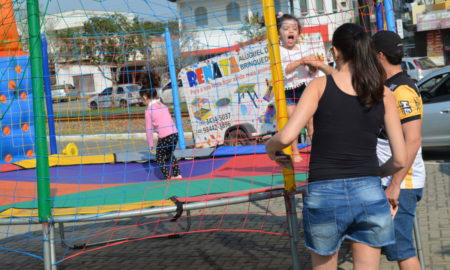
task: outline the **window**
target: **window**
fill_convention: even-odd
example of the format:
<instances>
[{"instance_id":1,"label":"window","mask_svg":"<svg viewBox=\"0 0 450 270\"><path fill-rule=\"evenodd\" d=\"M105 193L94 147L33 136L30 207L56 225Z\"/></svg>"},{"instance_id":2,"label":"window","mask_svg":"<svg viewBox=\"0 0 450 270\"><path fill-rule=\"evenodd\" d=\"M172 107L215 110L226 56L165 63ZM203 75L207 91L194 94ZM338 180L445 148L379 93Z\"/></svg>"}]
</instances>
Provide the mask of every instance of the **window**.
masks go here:
<instances>
[{"instance_id":1,"label":"window","mask_svg":"<svg viewBox=\"0 0 450 270\"><path fill-rule=\"evenodd\" d=\"M124 89L121 87L119 87L117 91L117 94L121 94L125 93Z\"/></svg>"},{"instance_id":2,"label":"window","mask_svg":"<svg viewBox=\"0 0 450 270\"><path fill-rule=\"evenodd\" d=\"M402 61L401 64L401 68L403 71L407 71L407 67L406 62Z\"/></svg>"},{"instance_id":3,"label":"window","mask_svg":"<svg viewBox=\"0 0 450 270\"><path fill-rule=\"evenodd\" d=\"M132 84L134 85L128 85L127 87L129 91L136 91L140 90L141 86L136 84Z\"/></svg>"},{"instance_id":4,"label":"window","mask_svg":"<svg viewBox=\"0 0 450 270\"><path fill-rule=\"evenodd\" d=\"M431 79L420 86L420 90L424 103L430 103L446 101L450 100L450 73L446 73L437 76Z\"/></svg>"},{"instance_id":5,"label":"window","mask_svg":"<svg viewBox=\"0 0 450 270\"><path fill-rule=\"evenodd\" d=\"M207 9L204 7L198 7L197 9L196 7L194 14L195 12L195 19L196 25L200 27L203 26L207 26L208 24L208 18Z\"/></svg>"},{"instance_id":6,"label":"window","mask_svg":"<svg viewBox=\"0 0 450 270\"><path fill-rule=\"evenodd\" d=\"M303 15L307 15L308 13L308 0L300 0L300 4L301 14Z\"/></svg>"},{"instance_id":7,"label":"window","mask_svg":"<svg viewBox=\"0 0 450 270\"><path fill-rule=\"evenodd\" d=\"M240 9L239 4L238 4L235 2L231 2L226 6L227 18L227 22L233 22L240 21Z\"/></svg>"},{"instance_id":8,"label":"window","mask_svg":"<svg viewBox=\"0 0 450 270\"><path fill-rule=\"evenodd\" d=\"M274 0L274 7L277 14L279 12L282 11L282 7L281 2L280 0Z\"/></svg>"},{"instance_id":9,"label":"window","mask_svg":"<svg viewBox=\"0 0 450 270\"><path fill-rule=\"evenodd\" d=\"M421 84L420 87L420 91L426 91L428 92L440 82L447 74L445 73L433 77L427 81Z\"/></svg>"},{"instance_id":10,"label":"window","mask_svg":"<svg viewBox=\"0 0 450 270\"><path fill-rule=\"evenodd\" d=\"M446 101L450 99L450 75L447 75L445 79L439 83L439 84L433 92L433 97L434 101Z\"/></svg>"},{"instance_id":11,"label":"window","mask_svg":"<svg viewBox=\"0 0 450 270\"><path fill-rule=\"evenodd\" d=\"M333 12L338 12L337 4L337 0L332 0L332 8Z\"/></svg>"},{"instance_id":12,"label":"window","mask_svg":"<svg viewBox=\"0 0 450 270\"><path fill-rule=\"evenodd\" d=\"M105 89L104 89L100 95L103 96L107 96L112 94L112 88L110 87Z\"/></svg>"},{"instance_id":13,"label":"window","mask_svg":"<svg viewBox=\"0 0 450 270\"><path fill-rule=\"evenodd\" d=\"M415 69L414 65L409 62L408 61L408 66L410 70L414 70Z\"/></svg>"},{"instance_id":14,"label":"window","mask_svg":"<svg viewBox=\"0 0 450 270\"><path fill-rule=\"evenodd\" d=\"M315 1L316 5L316 12L319 13L324 13L324 5L323 0L317 0Z\"/></svg>"}]
</instances>

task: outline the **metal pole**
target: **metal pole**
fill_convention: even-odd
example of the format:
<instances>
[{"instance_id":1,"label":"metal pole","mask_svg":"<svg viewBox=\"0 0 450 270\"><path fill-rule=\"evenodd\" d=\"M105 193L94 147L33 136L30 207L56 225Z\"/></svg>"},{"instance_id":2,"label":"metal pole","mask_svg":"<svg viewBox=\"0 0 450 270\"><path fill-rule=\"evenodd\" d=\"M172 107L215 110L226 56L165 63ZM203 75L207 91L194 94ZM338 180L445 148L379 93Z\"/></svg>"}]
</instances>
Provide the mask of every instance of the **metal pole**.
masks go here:
<instances>
[{"instance_id":1,"label":"metal pole","mask_svg":"<svg viewBox=\"0 0 450 270\"><path fill-rule=\"evenodd\" d=\"M291 253L293 269L297 270L300 269L300 263L299 259L298 254L297 244L299 240L298 229L298 225L296 207L295 194L290 193L286 193L284 196L286 211L288 223L290 237L290 241Z\"/></svg>"},{"instance_id":2,"label":"metal pole","mask_svg":"<svg viewBox=\"0 0 450 270\"><path fill-rule=\"evenodd\" d=\"M281 130L287 122L288 118L284 89L284 82L281 62L278 33L277 28L274 4L274 0L262 0L269 52L273 86L275 98L275 102L277 117L277 126L278 130ZM297 246L298 234L297 218L295 208L295 197L292 195L288 195L296 190L295 175L294 170L292 169L283 168L284 184L285 194L284 194L288 223L290 234L290 243L293 269L300 269ZM282 150L287 154L292 155L292 150L290 146Z\"/></svg>"},{"instance_id":3,"label":"metal pole","mask_svg":"<svg viewBox=\"0 0 450 270\"><path fill-rule=\"evenodd\" d=\"M384 24L383 9L383 5L381 1L379 0L375 3L376 13L377 32L384 29Z\"/></svg>"},{"instance_id":4,"label":"metal pole","mask_svg":"<svg viewBox=\"0 0 450 270\"><path fill-rule=\"evenodd\" d=\"M174 213L178 210L176 205L172 205L168 206L164 206L133 210L121 212L106 213L67 215L53 217L52 222L56 223L71 222L85 222L106 220L110 220L142 216L159 215L165 213ZM183 210L198 210L206 208L251 202L284 196L285 190L277 190L261 193L256 193L230 198L224 198L207 201L195 202L183 205ZM23 218L18 217L16 218L0 219L0 225L26 225L39 223L39 220L31 217ZM295 192L297 194L304 192L305 188L304 186L297 188Z\"/></svg>"},{"instance_id":5,"label":"metal pole","mask_svg":"<svg viewBox=\"0 0 450 270\"><path fill-rule=\"evenodd\" d=\"M46 118L44 107L43 90L42 52L40 36L40 30L39 11L38 0L27 0L28 23L29 31L29 37L30 55L32 79L33 103L35 130L36 160L37 164L36 167L38 188L38 204L39 218L41 222L47 222L51 216L51 202L50 187L49 170L48 157L47 140L45 124Z\"/></svg>"},{"instance_id":6,"label":"metal pole","mask_svg":"<svg viewBox=\"0 0 450 270\"><path fill-rule=\"evenodd\" d=\"M394 8L392 0L384 0L384 4L385 10L386 20L387 30L394 32L396 32L394 9Z\"/></svg>"},{"instance_id":7,"label":"metal pole","mask_svg":"<svg viewBox=\"0 0 450 270\"><path fill-rule=\"evenodd\" d=\"M177 77L176 72L173 52L173 48L170 33L169 28L167 25L165 28L165 39L167 55L169 70L171 81L174 109L174 113L176 122L176 126L178 131L179 136L179 145L180 149L186 149L184 134L180 105Z\"/></svg>"},{"instance_id":8,"label":"metal pole","mask_svg":"<svg viewBox=\"0 0 450 270\"><path fill-rule=\"evenodd\" d=\"M45 270L57 270L56 263L55 249L54 238L54 227L53 223L42 223L43 238L44 260L44 264Z\"/></svg>"},{"instance_id":9,"label":"metal pole","mask_svg":"<svg viewBox=\"0 0 450 270\"><path fill-rule=\"evenodd\" d=\"M46 117L44 108L43 87L43 74L42 51L40 36L39 4L38 0L27 0L27 5L30 57L32 81L34 121L35 125L36 166L38 202L38 209L39 219L43 224L43 231L44 241L43 245L45 270L51 270L51 260L55 257L50 246L48 231L48 222L51 218L51 204L50 185L46 127L45 128Z\"/></svg>"},{"instance_id":10,"label":"metal pole","mask_svg":"<svg viewBox=\"0 0 450 270\"><path fill-rule=\"evenodd\" d=\"M417 212L414 219L414 236L416 247L417 252L418 256L421 266L422 270L426 270L425 260L424 257L421 239L419 222L418 221Z\"/></svg>"},{"instance_id":11,"label":"metal pole","mask_svg":"<svg viewBox=\"0 0 450 270\"><path fill-rule=\"evenodd\" d=\"M370 10L369 6L371 3L371 1L367 0L358 0L358 10L360 21L360 25L364 28L366 32L370 32L371 31L370 16Z\"/></svg>"},{"instance_id":12,"label":"metal pole","mask_svg":"<svg viewBox=\"0 0 450 270\"><path fill-rule=\"evenodd\" d=\"M47 41L44 34L42 34L41 37L42 46L43 68L44 87L47 112L48 122L49 133L50 149L50 154L57 154L57 149L55 127L54 115L52 99L51 92L51 87L49 67L48 46Z\"/></svg>"}]
</instances>

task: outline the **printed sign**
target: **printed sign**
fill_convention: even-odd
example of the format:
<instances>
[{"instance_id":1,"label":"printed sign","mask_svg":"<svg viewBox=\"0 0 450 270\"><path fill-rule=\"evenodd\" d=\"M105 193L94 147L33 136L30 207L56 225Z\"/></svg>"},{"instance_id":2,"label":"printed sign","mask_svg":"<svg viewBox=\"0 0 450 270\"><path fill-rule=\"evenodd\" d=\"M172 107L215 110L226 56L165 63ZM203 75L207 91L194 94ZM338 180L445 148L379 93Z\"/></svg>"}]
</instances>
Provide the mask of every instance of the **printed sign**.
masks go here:
<instances>
[{"instance_id":1,"label":"printed sign","mask_svg":"<svg viewBox=\"0 0 450 270\"><path fill-rule=\"evenodd\" d=\"M254 135L261 135L276 132L274 96L271 80L271 71L267 44L265 41L244 47L236 51L226 53L182 69L179 76L182 79L196 147L200 148L217 146L224 143L226 132L232 127L243 126ZM319 33L319 44L314 48L314 53L325 55L325 50ZM312 39L306 44L314 44L318 40Z\"/></svg>"}]
</instances>

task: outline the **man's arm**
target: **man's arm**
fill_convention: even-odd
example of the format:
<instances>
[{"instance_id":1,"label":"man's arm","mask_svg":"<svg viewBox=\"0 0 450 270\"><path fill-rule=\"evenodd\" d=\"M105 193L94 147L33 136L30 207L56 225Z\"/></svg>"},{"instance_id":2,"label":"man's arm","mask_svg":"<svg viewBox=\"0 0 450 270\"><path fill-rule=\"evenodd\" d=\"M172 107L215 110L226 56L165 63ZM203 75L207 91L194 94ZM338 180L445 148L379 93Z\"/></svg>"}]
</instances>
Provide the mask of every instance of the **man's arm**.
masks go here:
<instances>
[{"instance_id":1,"label":"man's arm","mask_svg":"<svg viewBox=\"0 0 450 270\"><path fill-rule=\"evenodd\" d=\"M393 175L390 185L387 187L385 192L388 199L392 205L398 205L398 199L400 191L400 186L402 182L408 173L414 161L418 151L421 145L421 126L422 122L421 119L417 119L402 124L402 128L405 140L407 151L407 155L406 166L402 169L395 173Z\"/></svg>"}]
</instances>

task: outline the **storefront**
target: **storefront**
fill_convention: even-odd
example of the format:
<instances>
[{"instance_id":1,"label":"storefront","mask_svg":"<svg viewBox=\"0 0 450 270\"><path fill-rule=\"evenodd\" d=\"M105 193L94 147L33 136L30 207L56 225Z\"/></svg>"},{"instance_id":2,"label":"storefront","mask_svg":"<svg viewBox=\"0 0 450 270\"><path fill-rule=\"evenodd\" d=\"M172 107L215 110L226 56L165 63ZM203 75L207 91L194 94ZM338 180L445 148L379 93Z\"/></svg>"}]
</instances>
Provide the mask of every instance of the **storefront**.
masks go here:
<instances>
[{"instance_id":1,"label":"storefront","mask_svg":"<svg viewBox=\"0 0 450 270\"><path fill-rule=\"evenodd\" d=\"M431 11L417 15L417 32L424 32L426 40L426 50L427 54L436 64L441 65L450 65L450 18L448 10L439 10L437 11Z\"/></svg>"}]
</instances>

